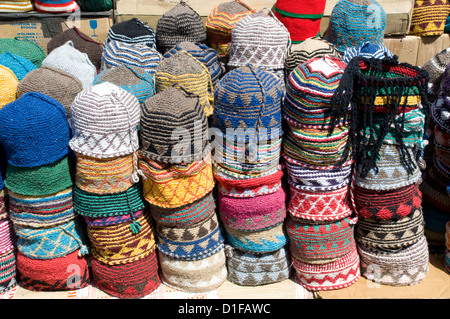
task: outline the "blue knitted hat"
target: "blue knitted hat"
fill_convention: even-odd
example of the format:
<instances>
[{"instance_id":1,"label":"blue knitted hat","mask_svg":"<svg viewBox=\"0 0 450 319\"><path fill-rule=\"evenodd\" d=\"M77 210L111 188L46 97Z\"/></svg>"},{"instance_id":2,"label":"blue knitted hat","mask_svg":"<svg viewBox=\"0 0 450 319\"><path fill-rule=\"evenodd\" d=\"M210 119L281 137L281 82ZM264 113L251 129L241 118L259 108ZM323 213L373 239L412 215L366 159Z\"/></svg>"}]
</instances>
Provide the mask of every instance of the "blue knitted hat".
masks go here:
<instances>
[{"instance_id":1,"label":"blue knitted hat","mask_svg":"<svg viewBox=\"0 0 450 319\"><path fill-rule=\"evenodd\" d=\"M0 54L0 64L10 69L16 76L19 81L23 79L27 73L37 68L34 63L27 59L21 56L7 52L3 54Z\"/></svg>"},{"instance_id":2,"label":"blue knitted hat","mask_svg":"<svg viewBox=\"0 0 450 319\"><path fill-rule=\"evenodd\" d=\"M69 150L70 130L66 112L63 106L56 100L46 95L39 92L29 92L0 109L0 143L4 147L8 164L19 167L34 167L52 163L67 155Z\"/></svg>"},{"instance_id":3,"label":"blue knitted hat","mask_svg":"<svg viewBox=\"0 0 450 319\"><path fill-rule=\"evenodd\" d=\"M358 56L362 56L368 58L373 58L382 59L387 56L388 57L394 57L391 51L383 45L371 43L369 42L365 42L357 46L347 48L344 52L343 60L347 65L353 57Z\"/></svg>"}]
</instances>

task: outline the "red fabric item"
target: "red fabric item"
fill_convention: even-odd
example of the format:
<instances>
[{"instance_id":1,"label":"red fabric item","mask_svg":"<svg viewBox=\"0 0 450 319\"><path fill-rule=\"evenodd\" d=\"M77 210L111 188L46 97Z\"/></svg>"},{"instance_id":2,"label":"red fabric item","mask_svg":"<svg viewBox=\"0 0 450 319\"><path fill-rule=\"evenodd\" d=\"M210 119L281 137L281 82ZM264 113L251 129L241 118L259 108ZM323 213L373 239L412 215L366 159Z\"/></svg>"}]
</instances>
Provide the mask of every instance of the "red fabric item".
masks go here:
<instances>
[{"instance_id":1,"label":"red fabric item","mask_svg":"<svg viewBox=\"0 0 450 319\"><path fill-rule=\"evenodd\" d=\"M326 4L326 0L313 0L315 1L307 0L277 0L275 5L277 9L291 13L298 14L324 14Z\"/></svg>"},{"instance_id":2,"label":"red fabric item","mask_svg":"<svg viewBox=\"0 0 450 319\"><path fill-rule=\"evenodd\" d=\"M320 32L321 19L308 19L291 17L282 15L274 10L274 15L281 21L289 32L290 33L291 41L296 42L300 42L312 37L318 36Z\"/></svg>"}]
</instances>

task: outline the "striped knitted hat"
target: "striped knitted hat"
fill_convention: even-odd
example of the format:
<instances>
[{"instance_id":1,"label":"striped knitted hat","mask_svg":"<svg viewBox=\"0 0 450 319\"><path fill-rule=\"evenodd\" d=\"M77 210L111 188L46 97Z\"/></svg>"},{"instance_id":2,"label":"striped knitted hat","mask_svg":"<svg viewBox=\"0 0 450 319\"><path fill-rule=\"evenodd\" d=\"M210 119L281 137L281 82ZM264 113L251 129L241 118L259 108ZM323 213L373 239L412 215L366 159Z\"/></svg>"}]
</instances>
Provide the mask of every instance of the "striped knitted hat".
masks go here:
<instances>
[{"instance_id":1,"label":"striped knitted hat","mask_svg":"<svg viewBox=\"0 0 450 319\"><path fill-rule=\"evenodd\" d=\"M149 73L155 73L156 68L162 59L162 55L157 50L142 44L135 44L123 42L116 40L112 40L105 43L102 55L102 65L101 70L103 70L118 66L122 64L142 68Z\"/></svg>"},{"instance_id":2,"label":"striped knitted hat","mask_svg":"<svg viewBox=\"0 0 450 319\"><path fill-rule=\"evenodd\" d=\"M8 164L20 167L34 167L53 163L67 155L69 150L68 145L70 137L70 130L69 125L64 107L57 100L38 92L29 92L4 107L0 111L0 125L2 129L0 133L0 143L4 147Z\"/></svg>"},{"instance_id":3,"label":"striped knitted hat","mask_svg":"<svg viewBox=\"0 0 450 319\"><path fill-rule=\"evenodd\" d=\"M16 255L16 251L11 251L4 254L0 254L0 295L16 287L17 285L17 278Z\"/></svg>"},{"instance_id":4,"label":"striped knitted hat","mask_svg":"<svg viewBox=\"0 0 450 319\"><path fill-rule=\"evenodd\" d=\"M202 160L204 155L206 144L204 137L208 128L207 118L199 97L181 87L172 86L158 93L146 100L142 107L142 113L140 127L140 154L147 158L163 163L190 163L194 160Z\"/></svg>"},{"instance_id":5,"label":"striped knitted hat","mask_svg":"<svg viewBox=\"0 0 450 319\"><path fill-rule=\"evenodd\" d=\"M367 41L376 44L383 44L387 14L381 5L375 0L339 0L333 9L330 18L329 26L324 36L326 40L334 44L337 50L343 54L346 48L356 46Z\"/></svg>"},{"instance_id":6,"label":"striped knitted hat","mask_svg":"<svg viewBox=\"0 0 450 319\"><path fill-rule=\"evenodd\" d=\"M206 32L208 36L208 45L212 48L217 51L221 58L225 60L228 58L230 49L232 32L235 25L243 18L255 12L255 10L242 1L236 0L232 1L223 2L217 5L212 9L207 18L205 24Z\"/></svg>"},{"instance_id":7,"label":"striped knitted hat","mask_svg":"<svg viewBox=\"0 0 450 319\"><path fill-rule=\"evenodd\" d=\"M0 255L2 255L15 250L17 247L17 243L18 237L12 221L8 218L0 221Z\"/></svg>"},{"instance_id":8,"label":"striped knitted hat","mask_svg":"<svg viewBox=\"0 0 450 319\"><path fill-rule=\"evenodd\" d=\"M78 3L82 11L95 12L112 10L114 7L114 1L112 0L99 0L95 1L85 0L78 0L77 4Z\"/></svg>"},{"instance_id":9,"label":"striped knitted hat","mask_svg":"<svg viewBox=\"0 0 450 319\"><path fill-rule=\"evenodd\" d=\"M156 35L154 30L145 23L137 18L134 18L127 20L116 23L108 29L107 37L105 43L105 45L112 41L117 41L128 44L132 46L137 45L141 45L156 49Z\"/></svg>"},{"instance_id":10,"label":"striped knitted hat","mask_svg":"<svg viewBox=\"0 0 450 319\"><path fill-rule=\"evenodd\" d=\"M341 59L341 55L336 49L333 44L319 37L311 37L306 39L300 43L294 43L289 47L285 61L285 69L286 77L290 76L289 75L295 68L309 60L327 55L334 58Z\"/></svg>"},{"instance_id":11,"label":"striped knitted hat","mask_svg":"<svg viewBox=\"0 0 450 319\"><path fill-rule=\"evenodd\" d=\"M70 73L79 79L82 83L84 88L92 86L94 78L97 74L97 70L89 58L87 54L77 49L72 41L67 41L66 43L56 48L50 53L47 56L42 62L42 66L58 68ZM70 61L70 63L66 62Z\"/></svg>"},{"instance_id":12,"label":"striped knitted hat","mask_svg":"<svg viewBox=\"0 0 450 319\"><path fill-rule=\"evenodd\" d=\"M154 249L149 255L144 258L129 263L116 265L108 265L98 261L95 257L90 259L92 274L92 283L101 290L111 296L124 299L133 298L142 298L152 293L161 286L161 281L158 273L159 268L156 251Z\"/></svg>"},{"instance_id":13,"label":"striped knitted hat","mask_svg":"<svg viewBox=\"0 0 450 319\"><path fill-rule=\"evenodd\" d=\"M392 52L388 48L383 45L379 44L375 44L370 42L364 42L356 46L346 48L343 54L343 60L347 65L351 59L356 56L361 56L369 58L375 58L382 59L386 57L393 57Z\"/></svg>"},{"instance_id":14,"label":"striped knitted hat","mask_svg":"<svg viewBox=\"0 0 450 319\"><path fill-rule=\"evenodd\" d=\"M108 82L104 82L83 90L76 97L71 107L72 138L69 143L71 149L76 152L85 155L98 158L108 158L127 155L135 152L139 148L138 132L138 128L140 120L140 105L138 99L130 93L114 84Z\"/></svg>"},{"instance_id":15,"label":"striped knitted hat","mask_svg":"<svg viewBox=\"0 0 450 319\"><path fill-rule=\"evenodd\" d=\"M158 251L158 258L160 266L162 282L167 286L183 291L193 293L197 293L213 291L220 287L227 279L226 259L224 249L222 249L208 257L197 260L185 260L169 256Z\"/></svg>"},{"instance_id":16,"label":"striped knitted hat","mask_svg":"<svg viewBox=\"0 0 450 319\"><path fill-rule=\"evenodd\" d=\"M59 68L41 66L41 67L31 71L20 81L17 87L17 98L29 92L40 92L60 102L66 111L67 118L70 118L70 107L77 94L83 90L83 84L77 77Z\"/></svg>"},{"instance_id":17,"label":"striped knitted hat","mask_svg":"<svg viewBox=\"0 0 450 319\"><path fill-rule=\"evenodd\" d=\"M180 0L181 1L168 11L163 14L159 19L156 27L157 45L160 52L164 53L180 42L186 41L204 43L206 42L207 36L203 22L199 14L184 1Z\"/></svg>"},{"instance_id":18,"label":"striped knitted hat","mask_svg":"<svg viewBox=\"0 0 450 319\"><path fill-rule=\"evenodd\" d=\"M90 60L97 70L101 68L101 60L103 49L103 45L82 32L75 26L60 33L51 39L47 44L47 54L49 54L55 49L71 40L75 48L81 52L86 53Z\"/></svg>"},{"instance_id":19,"label":"striped knitted hat","mask_svg":"<svg viewBox=\"0 0 450 319\"><path fill-rule=\"evenodd\" d=\"M214 100L213 93L214 89L209 71L206 66L190 54L185 51L180 51L172 55L167 57L162 60L157 67L155 80L156 86L156 91L159 93L168 88L175 85L180 85L188 92L198 96L201 104L207 117L211 116L213 112Z\"/></svg>"},{"instance_id":20,"label":"striped knitted hat","mask_svg":"<svg viewBox=\"0 0 450 319\"><path fill-rule=\"evenodd\" d=\"M99 217L83 216L88 228L91 227L99 227L110 226L114 225L114 226L125 223L129 223L141 217L145 213L143 212L149 208L146 207L138 211L121 215L110 216L104 217Z\"/></svg>"},{"instance_id":21,"label":"striped knitted hat","mask_svg":"<svg viewBox=\"0 0 450 319\"><path fill-rule=\"evenodd\" d=\"M1 1L0 2L0 12L25 12L34 10L33 2L30 0L3 0Z\"/></svg>"},{"instance_id":22,"label":"striped knitted hat","mask_svg":"<svg viewBox=\"0 0 450 319\"><path fill-rule=\"evenodd\" d=\"M285 246L276 251L262 254L257 254L246 252L236 249L229 245L225 245L228 274L227 279L231 282L240 286L257 286L276 283L286 280L290 277L291 270L289 250Z\"/></svg>"},{"instance_id":23,"label":"striped knitted hat","mask_svg":"<svg viewBox=\"0 0 450 319\"><path fill-rule=\"evenodd\" d=\"M80 10L79 6L75 0L34 0L35 4L35 7L37 11L50 13L57 13L74 12Z\"/></svg>"},{"instance_id":24,"label":"striped knitted hat","mask_svg":"<svg viewBox=\"0 0 450 319\"><path fill-rule=\"evenodd\" d=\"M76 250L64 256L50 259L37 259L28 257L20 251L17 252L17 276L21 287L31 291L68 291L81 289L89 286L91 282L87 256L79 256L79 250ZM68 272L69 269L73 270Z\"/></svg>"},{"instance_id":25,"label":"striped knitted hat","mask_svg":"<svg viewBox=\"0 0 450 319\"><path fill-rule=\"evenodd\" d=\"M256 66L273 70L279 70L284 68L287 51L290 45L290 37L289 32L283 24L276 18L271 10L267 8L264 8L259 11L243 18L237 22L232 31L232 36L228 63L227 66L232 67L240 67L250 64ZM268 15L263 11L268 9Z\"/></svg>"},{"instance_id":26,"label":"striped knitted hat","mask_svg":"<svg viewBox=\"0 0 450 319\"><path fill-rule=\"evenodd\" d=\"M45 52L39 45L34 42L23 37L18 36L13 38L0 38L0 54L9 53L21 56L34 63L37 68L41 67L42 62L46 56Z\"/></svg>"},{"instance_id":27,"label":"striped knitted hat","mask_svg":"<svg viewBox=\"0 0 450 319\"><path fill-rule=\"evenodd\" d=\"M409 34L419 36L438 36L444 34L446 20L450 13L450 4L448 0L415 0L411 20L410 30Z\"/></svg>"},{"instance_id":28,"label":"striped knitted hat","mask_svg":"<svg viewBox=\"0 0 450 319\"><path fill-rule=\"evenodd\" d=\"M19 82L31 71L36 69L36 66L32 62L21 56L7 52L0 55L0 64L10 69L14 73L17 78Z\"/></svg>"},{"instance_id":29,"label":"striped knitted hat","mask_svg":"<svg viewBox=\"0 0 450 319\"><path fill-rule=\"evenodd\" d=\"M9 103L13 102L16 98L17 91L17 87L19 83L19 81L13 71L7 67L0 65L0 82L2 89L0 93L0 108L2 108Z\"/></svg>"},{"instance_id":30,"label":"striped knitted hat","mask_svg":"<svg viewBox=\"0 0 450 319\"><path fill-rule=\"evenodd\" d=\"M326 0L314 1L310 1L306 0L293 2L288 0L277 0L273 8L274 14L286 27L290 34L293 43L299 43L311 37L320 36L320 30L321 20L324 15Z\"/></svg>"},{"instance_id":31,"label":"striped knitted hat","mask_svg":"<svg viewBox=\"0 0 450 319\"><path fill-rule=\"evenodd\" d=\"M429 76L428 89L429 99L434 101L440 89L442 77L445 71L447 66L450 62L450 47L439 52L434 56L422 65L421 68L427 71Z\"/></svg>"}]
</instances>

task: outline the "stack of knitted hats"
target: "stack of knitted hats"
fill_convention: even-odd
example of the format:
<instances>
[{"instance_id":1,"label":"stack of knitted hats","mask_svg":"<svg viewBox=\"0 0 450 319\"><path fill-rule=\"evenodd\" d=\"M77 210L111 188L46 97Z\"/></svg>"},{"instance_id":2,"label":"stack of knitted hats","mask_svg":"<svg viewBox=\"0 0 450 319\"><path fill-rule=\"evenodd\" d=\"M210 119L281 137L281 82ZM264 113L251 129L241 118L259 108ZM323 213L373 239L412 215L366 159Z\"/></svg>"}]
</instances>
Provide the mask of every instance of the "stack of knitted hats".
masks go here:
<instances>
[{"instance_id":1,"label":"stack of knitted hats","mask_svg":"<svg viewBox=\"0 0 450 319\"><path fill-rule=\"evenodd\" d=\"M227 62L230 50L232 31L237 22L243 18L255 12L255 10L240 0L234 0L232 1L223 2L213 8L209 14L206 21L205 26L208 37L208 44L212 49L216 50L224 63Z\"/></svg>"},{"instance_id":2,"label":"stack of knitted hats","mask_svg":"<svg viewBox=\"0 0 450 319\"><path fill-rule=\"evenodd\" d=\"M149 294L159 287L160 283L158 272L154 223L146 206L142 193L142 187L137 162L137 151L139 146L138 131L140 116L140 105L138 99L128 91L110 82L104 82L83 90L76 97L71 107L72 136L69 147L75 152L77 161L74 191L74 206L77 213L83 216L87 224L87 232L91 245L91 267L93 284L110 295L121 298L139 298Z\"/></svg>"},{"instance_id":3,"label":"stack of knitted hats","mask_svg":"<svg viewBox=\"0 0 450 319\"><path fill-rule=\"evenodd\" d=\"M350 137L345 152L351 152L355 161L354 176L352 183L353 199L359 218L354 232L361 261L361 274L368 279L381 284L398 286L418 284L428 272L428 249L424 231L421 194L420 190L422 158L424 147L423 133L429 110L429 103L426 97L428 75L425 71L405 63L399 63L395 57L380 59L357 56L350 61L332 100L334 109L333 124L346 119L350 121Z\"/></svg>"},{"instance_id":4,"label":"stack of knitted hats","mask_svg":"<svg viewBox=\"0 0 450 319\"><path fill-rule=\"evenodd\" d=\"M352 210L350 187L352 160L344 151L344 147L349 137L349 124L344 121L334 128L330 130L331 110L331 99L344 73L345 63L337 58L325 55L309 60L298 66L291 72L286 85L286 92L283 107L283 114L286 121L286 130L283 142L283 156L286 162L290 192L290 200L288 206L287 231L291 241L290 248L297 280L304 288L315 291L345 288L353 283L360 277L359 259L354 238L354 226L357 220Z\"/></svg>"},{"instance_id":5,"label":"stack of knitted hats","mask_svg":"<svg viewBox=\"0 0 450 319\"><path fill-rule=\"evenodd\" d=\"M280 157L282 128L281 123L281 103L284 87L281 78L274 73L254 66L242 66L229 71L218 83L215 92L215 106L213 120L214 175L218 183L218 200L220 217L223 222L229 247L227 251L228 280L239 285L253 286L277 282L288 278L290 273L289 256L286 246L288 239L285 231L286 201L286 193L282 183L283 172L279 162Z\"/></svg>"},{"instance_id":6,"label":"stack of knitted hats","mask_svg":"<svg viewBox=\"0 0 450 319\"><path fill-rule=\"evenodd\" d=\"M0 3L0 12L25 12L34 10L34 3L30 0L1 0Z\"/></svg>"},{"instance_id":7,"label":"stack of knitted hats","mask_svg":"<svg viewBox=\"0 0 450 319\"><path fill-rule=\"evenodd\" d=\"M0 142L5 150L7 162L5 185L8 191L10 217L17 235L17 268L20 285L25 288L36 291L70 290L83 288L89 284L89 276L87 256L89 252L84 221L74 211L72 199L73 181L73 160L69 152L70 127L64 107L56 100L40 92L27 92L0 110Z\"/></svg>"},{"instance_id":8,"label":"stack of knitted hats","mask_svg":"<svg viewBox=\"0 0 450 319\"><path fill-rule=\"evenodd\" d=\"M206 147L206 136L208 132L208 123L201 98L178 84L162 88L157 85L157 93L143 103L140 130L141 146L139 152L139 167L145 177L143 181L143 194L150 207L150 211L156 223L156 236L162 281L168 286L188 292L205 292L217 289L226 279L224 240L220 226L213 195L214 182L210 152Z\"/></svg>"},{"instance_id":9,"label":"stack of knitted hats","mask_svg":"<svg viewBox=\"0 0 450 319\"><path fill-rule=\"evenodd\" d=\"M439 36L444 34L446 20L450 13L450 2L447 0L415 0L411 20L410 30L409 34L420 36Z\"/></svg>"}]
</instances>

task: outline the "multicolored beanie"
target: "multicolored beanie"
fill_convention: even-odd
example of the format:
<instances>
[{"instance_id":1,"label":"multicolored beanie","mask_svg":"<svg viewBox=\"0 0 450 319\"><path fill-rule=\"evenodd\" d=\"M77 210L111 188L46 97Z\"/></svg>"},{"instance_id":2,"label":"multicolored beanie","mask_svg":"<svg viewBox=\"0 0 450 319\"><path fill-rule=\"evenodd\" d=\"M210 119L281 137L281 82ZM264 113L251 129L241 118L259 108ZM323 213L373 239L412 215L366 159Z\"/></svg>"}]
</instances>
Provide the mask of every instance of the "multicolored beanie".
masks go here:
<instances>
[{"instance_id":1,"label":"multicolored beanie","mask_svg":"<svg viewBox=\"0 0 450 319\"><path fill-rule=\"evenodd\" d=\"M450 13L450 4L448 0L415 0L411 20L410 30L409 34L419 36L439 36L444 34L446 20Z\"/></svg>"},{"instance_id":2,"label":"multicolored beanie","mask_svg":"<svg viewBox=\"0 0 450 319\"><path fill-rule=\"evenodd\" d=\"M0 108L1 108L17 99L17 88L19 81L13 71L7 67L0 65L0 82L2 89L0 96Z\"/></svg>"},{"instance_id":3,"label":"multicolored beanie","mask_svg":"<svg viewBox=\"0 0 450 319\"><path fill-rule=\"evenodd\" d=\"M10 69L14 73L17 78L19 82L31 71L36 69L36 66L29 60L21 56L7 52L0 55L0 64Z\"/></svg>"},{"instance_id":4,"label":"multicolored beanie","mask_svg":"<svg viewBox=\"0 0 450 319\"><path fill-rule=\"evenodd\" d=\"M138 211L121 215L93 217L91 216L83 216L88 228L89 227L93 227L116 226L120 224L133 222L135 220L141 217L148 208L146 207Z\"/></svg>"},{"instance_id":5,"label":"multicolored beanie","mask_svg":"<svg viewBox=\"0 0 450 319\"><path fill-rule=\"evenodd\" d=\"M349 47L353 47L365 42L377 44L383 44L386 25L387 14L381 5L375 0L339 0L332 10L328 29L323 38L334 44L337 50L342 53Z\"/></svg>"},{"instance_id":6,"label":"multicolored beanie","mask_svg":"<svg viewBox=\"0 0 450 319\"><path fill-rule=\"evenodd\" d=\"M30 0L2 0L4 1L0 1L0 12L25 12L34 10L34 6L32 1Z\"/></svg>"},{"instance_id":7,"label":"multicolored beanie","mask_svg":"<svg viewBox=\"0 0 450 319\"><path fill-rule=\"evenodd\" d=\"M17 285L17 276L16 255L16 251L12 250L12 251L2 254L0 254L0 295L16 287Z\"/></svg>"},{"instance_id":8,"label":"multicolored beanie","mask_svg":"<svg viewBox=\"0 0 450 319\"><path fill-rule=\"evenodd\" d=\"M289 32L293 43L299 43L311 37L320 36L320 31L321 21L325 10L326 0L316 1L297 1L293 2L288 0L277 0L273 8L274 14L285 26Z\"/></svg>"},{"instance_id":9,"label":"multicolored beanie","mask_svg":"<svg viewBox=\"0 0 450 319\"><path fill-rule=\"evenodd\" d=\"M441 51L440 51L434 56L422 65L421 68L427 71L429 76L428 89L428 96L431 102L435 100L441 88L441 84L442 78L448 64L450 64L450 48L447 48Z\"/></svg>"},{"instance_id":10,"label":"multicolored beanie","mask_svg":"<svg viewBox=\"0 0 450 319\"><path fill-rule=\"evenodd\" d=\"M2 255L15 250L17 246L17 242L18 238L15 230L13 222L8 218L0 221L0 255Z\"/></svg>"},{"instance_id":11,"label":"multicolored beanie","mask_svg":"<svg viewBox=\"0 0 450 319\"><path fill-rule=\"evenodd\" d=\"M36 10L41 12L52 13L57 13L74 12L80 10L79 6L75 0L36 0L34 1Z\"/></svg>"},{"instance_id":12,"label":"multicolored beanie","mask_svg":"<svg viewBox=\"0 0 450 319\"><path fill-rule=\"evenodd\" d=\"M156 50L156 34L154 30L145 23L137 18L131 18L131 19L123 21L116 23L108 29L107 37L105 41L105 46L112 41L116 41L128 44L132 47L135 45L141 45L149 47Z\"/></svg>"},{"instance_id":13,"label":"multicolored beanie","mask_svg":"<svg viewBox=\"0 0 450 319\"><path fill-rule=\"evenodd\" d=\"M156 27L157 45L160 52L164 53L179 43L185 41L205 43L207 39L206 31L202 20L199 14L184 1L180 0L181 1L168 11L163 14L159 19Z\"/></svg>"},{"instance_id":14,"label":"multicolored beanie","mask_svg":"<svg viewBox=\"0 0 450 319\"><path fill-rule=\"evenodd\" d=\"M46 56L45 52L39 45L32 41L24 37L17 36L13 38L4 38L0 39L0 54L9 53L21 56L30 61L38 68L41 67L42 62Z\"/></svg>"},{"instance_id":15,"label":"multicolored beanie","mask_svg":"<svg viewBox=\"0 0 450 319\"><path fill-rule=\"evenodd\" d=\"M346 48L343 54L343 60L347 65L350 61L350 60L356 56L362 56L368 58L375 58L382 59L386 57L393 57L393 53L389 49L383 45L379 44L375 44L370 42L363 42L357 46L351 47Z\"/></svg>"}]
</instances>

